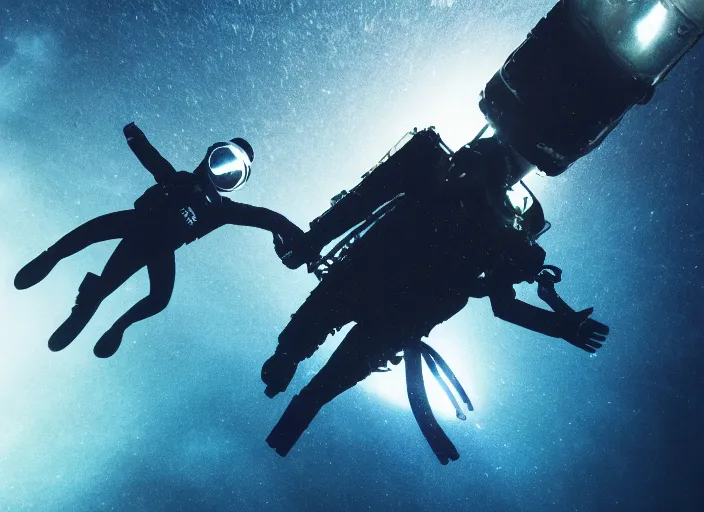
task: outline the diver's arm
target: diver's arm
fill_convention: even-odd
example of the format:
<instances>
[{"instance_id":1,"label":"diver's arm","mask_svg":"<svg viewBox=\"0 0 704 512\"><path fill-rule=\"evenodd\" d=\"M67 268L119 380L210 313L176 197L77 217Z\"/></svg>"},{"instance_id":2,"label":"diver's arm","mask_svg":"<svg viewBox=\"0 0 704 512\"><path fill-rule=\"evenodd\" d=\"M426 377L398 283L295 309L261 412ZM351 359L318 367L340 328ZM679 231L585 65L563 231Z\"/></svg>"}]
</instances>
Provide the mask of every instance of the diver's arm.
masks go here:
<instances>
[{"instance_id":1,"label":"diver's arm","mask_svg":"<svg viewBox=\"0 0 704 512\"><path fill-rule=\"evenodd\" d=\"M560 315L531 305L519 300L514 297L510 298L505 294L497 295L493 293L490 297L492 309L495 316L501 319L528 329L552 337L561 337L562 331L560 321Z\"/></svg>"},{"instance_id":2,"label":"diver's arm","mask_svg":"<svg viewBox=\"0 0 704 512\"><path fill-rule=\"evenodd\" d=\"M157 183L162 183L177 172L174 168L150 143L141 129L132 122L127 125L122 129L130 148L137 157L142 165L151 173Z\"/></svg>"},{"instance_id":3,"label":"diver's arm","mask_svg":"<svg viewBox=\"0 0 704 512\"><path fill-rule=\"evenodd\" d=\"M269 231L274 234L274 245L276 253L288 268L295 269L307 262L314 260L317 256L310 248L301 229L281 214L268 209L235 202L227 198L223 198L222 208L223 212L221 223L255 227Z\"/></svg>"},{"instance_id":4,"label":"diver's arm","mask_svg":"<svg viewBox=\"0 0 704 512\"><path fill-rule=\"evenodd\" d=\"M593 353L602 346L609 331L607 326L590 318L593 308L570 314L555 313L530 305L511 296L503 293L490 295L492 307L495 316L504 320L528 329L551 337L560 338L577 347L588 352Z\"/></svg>"},{"instance_id":5,"label":"diver's arm","mask_svg":"<svg viewBox=\"0 0 704 512\"><path fill-rule=\"evenodd\" d=\"M296 241L302 239L304 233L299 227L282 215L269 209L236 202L227 198L223 198L222 210L223 214L222 220L223 224L230 224L254 227L266 230L282 237L286 240L292 240Z\"/></svg>"}]
</instances>

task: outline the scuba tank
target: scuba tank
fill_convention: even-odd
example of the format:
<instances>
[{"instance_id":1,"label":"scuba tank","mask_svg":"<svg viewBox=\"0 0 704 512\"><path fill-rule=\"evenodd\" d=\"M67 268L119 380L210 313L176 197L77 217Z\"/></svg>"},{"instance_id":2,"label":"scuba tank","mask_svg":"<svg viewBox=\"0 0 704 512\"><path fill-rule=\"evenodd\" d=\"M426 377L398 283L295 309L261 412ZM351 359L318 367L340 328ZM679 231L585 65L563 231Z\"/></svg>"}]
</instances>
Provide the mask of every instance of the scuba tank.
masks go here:
<instances>
[{"instance_id":1,"label":"scuba tank","mask_svg":"<svg viewBox=\"0 0 704 512\"><path fill-rule=\"evenodd\" d=\"M443 180L453 153L440 137L433 126L419 131L415 128L403 136L369 171L362 175L361 181L349 191L343 190L331 199L331 207L310 223L311 246L318 252L331 241L345 235L334 247L308 266L309 271L322 280L334 265L344 259L350 247L358 240L376 223L391 211L408 195L432 193Z\"/></svg>"}]
</instances>

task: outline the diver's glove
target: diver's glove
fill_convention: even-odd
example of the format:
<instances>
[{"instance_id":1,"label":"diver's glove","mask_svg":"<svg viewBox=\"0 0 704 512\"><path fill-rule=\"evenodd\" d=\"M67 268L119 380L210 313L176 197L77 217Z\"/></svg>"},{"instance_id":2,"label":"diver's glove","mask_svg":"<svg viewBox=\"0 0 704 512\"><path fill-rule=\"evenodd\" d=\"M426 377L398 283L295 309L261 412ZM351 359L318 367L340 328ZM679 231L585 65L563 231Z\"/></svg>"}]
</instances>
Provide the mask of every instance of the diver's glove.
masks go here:
<instances>
[{"instance_id":1,"label":"diver's glove","mask_svg":"<svg viewBox=\"0 0 704 512\"><path fill-rule=\"evenodd\" d=\"M593 312L593 308L588 308L584 310L563 315L561 322L562 339L575 346L590 353L594 353L601 347L609 332L609 327L589 317Z\"/></svg>"},{"instance_id":2,"label":"diver's glove","mask_svg":"<svg viewBox=\"0 0 704 512\"><path fill-rule=\"evenodd\" d=\"M133 122L128 123L123 129L123 133L129 143L129 141L136 137L144 136L144 134L140 128Z\"/></svg>"},{"instance_id":3,"label":"diver's glove","mask_svg":"<svg viewBox=\"0 0 704 512\"><path fill-rule=\"evenodd\" d=\"M274 234L273 240L275 251L277 255L285 266L290 269L296 269L306 263L312 262L318 259L319 255L317 255L307 242L305 236L298 237L295 239L286 239L278 234Z\"/></svg>"}]
</instances>

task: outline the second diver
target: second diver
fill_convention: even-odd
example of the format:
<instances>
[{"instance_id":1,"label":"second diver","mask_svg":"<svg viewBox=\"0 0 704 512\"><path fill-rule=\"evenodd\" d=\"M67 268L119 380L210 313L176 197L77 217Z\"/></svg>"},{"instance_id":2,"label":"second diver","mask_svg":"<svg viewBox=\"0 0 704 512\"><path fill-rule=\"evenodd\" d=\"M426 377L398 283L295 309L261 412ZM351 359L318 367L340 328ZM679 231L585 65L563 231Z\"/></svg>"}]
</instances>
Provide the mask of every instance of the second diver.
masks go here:
<instances>
[{"instance_id":1,"label":"second diver","mask_svg":"<svg viewBox=\"0 0 704 512\"><path fill-rule=\"evenodd\" d=\"M268 209L235 202L220 194L240 188L248 180L254 155L251 145L241 137L217 143L208 148L205 157L193 172L177 171L150 143L144 134L134 123L129 123L123 130L129 146L142 164L153 176L157 183L136 200L132 209L109 213L90 220L66 235L20 270L13 281L17 289L26 289L42 281L60 261L95 243L112 239L122 239L99 275L88 272L81 284L70 317L54 332L49 341L51 351L63 350L77 337L95 313L102 301L143 267L147 267L150 283L150 293L120 317L95 345L94 354L102 359L112 356L119 347L126 329L133 324L161 312L170 301L175 281L175 251L184 244L188 244L227 224L250 226L267 230L296 247L304 233L284 216Z\"/></svg>"},{"instance_id":2,"label":"second diver","mask_svg":"<svg viewBox=\"0 0 704 512\"><path fill-rule=\"evenodd\" d=\"M596 352L604 340L609 328L590 318L591 308L576 313L555 295L546 299L554 311L544 310L516 299L513 285L551 277L544 265L545 251L535 242L548 226L537 199L531 207L518 212L507 198L507 192L524 162L496 137L478 140L450 155L433 129L418 132L394 154L390 154L353 189L338 199L328 211L313 221L305 237L316 252L362 221L336 256L322 259L311 266L322 265L321 281L281 333L276 351L262 367L262 378L270 398L286 389L300 361L311 356L332 332L353 321L355 325L316 376L295 396L266 441L282 456L286 455L324 405L377 370L400 360L397 353L403 350L410 404L423 433L441 463L457 459L459 454L432 416L423 388L421 372L421 353L434 375L441 366L452 383L453 377L440 357L420 341L437 325L458 313L471 298L489 297L495 316L534 331L565 340L588 352ZM277 252L287 258L292 268L306 260L307 256L280 246ZM453 384L462 398L463 392L454 380ZM463 400L471 407L465 393Z\"/></svg>"}]
</instances>

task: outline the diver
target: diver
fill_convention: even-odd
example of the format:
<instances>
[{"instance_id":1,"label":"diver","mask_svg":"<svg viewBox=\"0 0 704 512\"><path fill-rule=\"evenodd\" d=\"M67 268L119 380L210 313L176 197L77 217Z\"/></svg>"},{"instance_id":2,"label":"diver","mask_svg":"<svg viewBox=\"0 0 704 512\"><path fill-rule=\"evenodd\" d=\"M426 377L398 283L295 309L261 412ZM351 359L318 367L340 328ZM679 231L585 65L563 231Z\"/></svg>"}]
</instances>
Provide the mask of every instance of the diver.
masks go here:
<instances>
[{"instance_id":1,"label":"diver","mask_svg":"<svg viewBox=\"0 0 704 512\"><path fill-rule=\"evenodd\" d=\"M121 240L99 276L89 272L82 281L70 317L50 336L49 349L59 351L68 346L85 327L103 301L136 272L146 265L150 283L150 293L120 317L95 345L94 354L102 359L112 356L119 347L126 329L133 324L161 312L170 301L175 281L175 251L185 244L189 244L226 224L256 227L267 230L294 247L302 240L303 231L282 215L267 209L233 201L220 194L240 189L249 178L254 152L250 144L241 137L217 143L208 148L205 157L193 172L177 171L150 143L144 134L133 122L122 129L129 146L141 163L153 176L156 183L135 201L133 209L109 213L90 220L69 233L21 269L15 277L14 284L18 290L26 289L42 281L60 261L95 243L113 239Z\"/></svg>"},{"instance_id":2,"label":"diver","mask_svg":"<svg viewBox=\"0 0 704 512\"><path fill-rule=\"evenodd\" d=\"M305 244L318 250L387 200L385 210L332 266L280 335L276 353L263 365L262 376L269 398L287 389L299 362L313 354L329 334L351 322L356 323L326 364L292 401L266 442L284 457L324 404L390 362L399 362L397 354L403 350L408 370L408 356L436 325L451 318L467 304L469 298L490 297L495 316L545 335L563 339L590 353L601 347L609 328L589 317L592 310L551 312L517 300L512 285L535 281L544 269L545 251L535 242L548 226L538 200L521 216L507 200L507 182L522 162L496 138L482 139L461 149L450 158L448 168L434 174L427 169L444 160L436 154L426 160L434 133L420 133L416 145L409 144L397 152L397 160L371 171L360 184L312 224ZM448 438L414 407L414 414L437 457L444 464L460 456ZM279 244L277 250L289 267L297 267L305 257Z\"/></svg>"}]
</instances>

